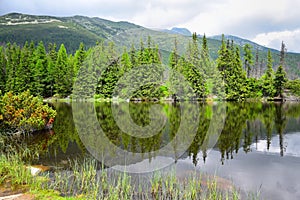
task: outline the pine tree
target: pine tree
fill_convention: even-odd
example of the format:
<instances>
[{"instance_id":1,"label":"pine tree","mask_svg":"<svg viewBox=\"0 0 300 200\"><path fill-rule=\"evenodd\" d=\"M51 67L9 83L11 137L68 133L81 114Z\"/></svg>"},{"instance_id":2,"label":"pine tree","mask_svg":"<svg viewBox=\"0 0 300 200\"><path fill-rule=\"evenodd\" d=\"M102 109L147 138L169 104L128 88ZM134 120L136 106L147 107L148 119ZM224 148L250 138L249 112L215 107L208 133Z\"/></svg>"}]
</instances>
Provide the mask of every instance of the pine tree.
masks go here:
<instances>
[{"instance_id":1,"label":"pine tree","mask_svg":"<svg viewBox=\"0 0 300 200\"><path fill-rule=\"evenodd\" d=\"M46 51L43 43L41 40L35 49L34 47L34 43L32 41L29 47L29 54L31 54L30 60L29 62L30 64L29 69L31 76L29 77L30 81L30 83L29 88L33 95L38 95L45 96L46 88L47 64L48 66L47 61Z\"/></svg>"},{"instance_id":2,"label":"pine tree","mask_svg":"<svg viewBox=\"0 0 300 200\"><path fill-rule=\"evenodd\" d=\"M244 93L246 93L244 85L246 80L245 74L242 67L242 62L240 56L240 50L237 46L236 49L233 53L234 53L234 58L232 63L232 67L231 67L229 72L227 73L228 75L226 83L227 83L226 88L227 93L227 97L225 98L232 100L239 100L242 98L243 98Z\"/></svg>"},{"instance_id":3,"label":"pine tree","mask_svg":"<svg viewBox=\"0 0 300 200\"><path fill-rule=\"evenodd\" d=\"M101 75L98 81L98 84L96 92L98 95L99 93L102 98L112 98L113 93L120 76L119 61L115 48L115 44L111 42L110 44L109 42L107 49L104 53L107 58L107 61L105 65L101 69Z\"/></svg>"},{"instance_id":4,"label":"pine tree","mask_svg":"<svg viewBox=\"0 0 300 200\"><path fill-rule=\"evenodd\" d=\"M245 69L247 73L247 78L250 78L250 73L252 68L253 62L252 47L250 44L246 44L245 46L244 44L244 63Z\"/></svg>"},{"instance_id":5,"label":"pine tree","mask_svg":"<svg viewBox=\"0 0 300 200\"><path fill-rule=\"evenodd\" d=\"M280 64L284 69L285 67L285 61L286 53L287 49L286 51L286 46L284 42L282 40L280 55Z\"/></svg>"},{"instance_id":6,"label":"pine tree","mask_svg":"<svg viewBox=\"0 0 300 200\"><path fill-rule=\"evenodd\" d=\"M237 46L235 49L233 41L231 41L227 40L227 44L225 44L224 35L222 37L222 43L219 51L219 55L217 59L217 65L222 77L223 77L226 99L231 100L240 100L245 97L245 90L246 76L244 71L242 67L242 62L240 56L240 50Z\"/></svg>"},{"instance_id":7,"label":"pine tree","mask_svg":"<svg viewBox=\"0 0 300 200\"><path fill-rule=\"evenodd\" d=\"M16 74L17 68L19 67L20 61L20 47L16 45L16 43L15 42L12 46L9 42L7 45L7 72L6 87L6 91L18 92L17 85L16 80L17 82L17 78L16 78L18 74Z\"/></svg>"},{"instance_id":8,"label":"pine tree","mask_svg":"<svg viewBox=\"0 0 300 200\"><path fill-rule=\"evenodd\" d=\"M102 98L110 98L114 97L112 96L116 85L119 78L119 72L118 63L116 62L110 62L110 63L101 74L101 77L98 84L99 84L98 88L97 89L97 94L100 94Z\"/></svg>"},{"instance_id":9,"label":"pine tree","mask_svg":"<svg viewBox=\"0 0 300 200\"><path fill-rule=\"evenodd\" d=\"M200 52L198 44L198 38L196 33L194 32L192 36L192 44L191 42L189 46L188 44L188 47L186 55L187 61L189 62L196 67L202 70L200 67Z\"/></svg>"},{"instance_id":10,"label":"pine tree","mask_svg":"<svg viewBox=\"0 0 300 200\"><path fill-rule=\"evenodd\" d=\"M207 56L208 56L209 50L208 52L208 47L207 43L206 34L204 33L202 40L202 55Z\"/></svg>"},{"instance_id":11,"label":"pine tree","mask_svg":"<svg viewBox=\"0 0 300 200\"><path fill-rule=\"evenodd\" d=\"M287 79L285 69L285 61L286 51L286 47L283 41L282 40L280 55L280 65L277 69L275 74L274 85L276 91L275 95L278 96L282 97L283 89L284 91L284 86L287 81Z\"/></svg>"},{"instance_id":12,"label":"pine tree","mask_svg":"<svg viewBox=\"0 0 300 200\"><path fill-rule=\"evenodd\" d=\"M54 92L59 95L62 96L67 96L71 91L70 85L68 83L71 81L67 79L69 79L72 77L68 77L69 72L68 71L68 56L64 45L62 43L59 49L58 54L58 55L55 67L54 82Z\"/></svg>"},{"instance_id":13,"label":"pine tree","mask_svg":"<svg viewBox=\"0 0 300 200\"><path fill-rule=\"evenodd\" d=\"M267 69L266 71L262 77L262 91L264 96L268 97L272 97L274 96L276 91L274 87L274 72L272 66L273 66L273 62L272 55L270 50L268 50L267 65Z\"/></svg>"},{"instance_id":14,"label":"pine tree","mask_svg":"<svg viewBox=\"0 0 300 200\"><path fill-rule=\"evenodd\" d=\"M32 61L32 55L30 51L28 42L27 41L21 51L20 62L16 72L16 82L17 88L19 93L30 89L30 78L31 76L30 65Z\"/></svg>"},{"instance_id":15,"label":"pine tree","mask_svg":"<svg viewBox=\"0 0 300 200\"><path fill-rule=\"evenodd\" d=\"M152 57L151 61L152 59L152 63L157 64L162 64L162 62L160 54L158 45L156 44L154 49L153 50Z\"/></svg>"},{"instance_id":16,"label":"pine tree","mask_svg":"<svg viewBox=\"0 0 300 200\"><path fill-rule=\"evenodd\" d=\"M219 73L217 68L216 67L216 66L210 58L209 53L206 36L205 33L202 39L202 45L200 54L200 70L201 68L203 72L203 76L205 83L206 90L205 95L215 95L220 95L218 91L216 94L216 91L219 90L215 87L219 87L219 89L222 89L220 84L218 82L220 81L219 77Z\"/></svg>"},{"instance_id":17,"label":"pine tree","mask_svg":"<svg viewBox=\"0 0 300 200\"><path fill-rule=\"evenodd\" d=\"M286 73L281 65L280 65L277 70L275 74L274 84L276 92L275 95L278 96L282 97L282 95L284 88L285 83L287 82Z\"/></svg>"},{"instance_id":18,"label":"pine tree","mask_svg":"<svg viewBox=\"0 0 300 200\"><path fill-rule=\"evenodd\" d=\"M146 47L144 53L144 57L145 61L144 64L149 64L153 63L154 53L153 47L152 44L151 38L152 37L148 36L147 43L147 49Z\"/></svg>"},{"instance_id":19,"label":"pine tree","mask_svg":"<svg viewBox=\"0 0 300 200\"><path fill-rule=\"evenodd\" d=\"M259 77L260 79L259 66L260 68L259 61L259 51L257 47L255 57L255 63L254 78L258 79Z\"/></svg>"},{"instance_id":20,"label":"pine tree","mask_svg":"<svg viewBox=\"0 0 300 200\"><path fill-rule=\"evenodd\" d=\"M124 73L129 71L132 67L132 65L130 61L130 57L128 53L126 48L124 48L123 53L121 58L120 69L120 75L121 77Z\"/></svg>"},{"instance_id":21,"label":"pine tree","mask_svg":"<svg viewBox=\"0 0 300 200\"><path fill-rule=\"evenodd\" d=\"M48 54L48 59L47 74L46 81L47 83L46 88L46 92L47 90L46 96L53 96L54 93L53 92L55 80L54 81L55 73L55 67L57 59L57 53L56 49L57 47L55 43L49 43L48 48L49 53Z\"/></svg>"},{"instance_id":22,"label":"pine tree","mask_svg":"<svg viewBox=\"0 0 300 200\"><path fill-rule=\"evenodd\" d=\"M5 92L6 78L6 62L4 50L4 47L0 46L0 92L1 90L3 94Z\"/></svg>"},{"instance_id":23,"label":"pine tree","mask_svg":"<svg viewBox=\"0 0 300 200\"><path fill-rule=\"evenodd\" d=\"M201 98L205 96L206 94L206 85L204 75L204 70L202 65L201 67L201 55L200 50L198 44L198 38L196 33L193 33L192 37L192 41L188 46L187 50L186 55L187 60L183 63L183 74L186 79L191 85L193 89L194 94L198 97L196 98Z\"/></svg>"},{"instance_id":24,"label":"pine tree","mask_svg":"<svg viewBox=\"0 0 300 200\"><path fill-rule=\"evenodd\" d=\"M141 39L140 43L140 47L137 58L137 66L143 65L146 64L145 51L145 49L143 41Z\"/></svg>"},{"instance_id":25,"label":"pine tree","mask_svg":"<svg viewBox=\"0 0 300 200\"><path fill-rule=\"evenodd\" d=\"M95 93L99 94L100 87L102 87L101 82L99 85L99 79L104 76L102 76L103 72L107 66L108 60L107 52L106 52L103 41L100 41L97 46L90 50L87 54L86 60L83 64L83 66L79 69L75 84L74 85L73 89L72 96L74 99L81 99L94 98Z\"/></svg>"},{"instance_id":26,"label":"pine tree","mask_svg":"<svg viewBox=\"0 0 300 200\"><path fill-rule=\"evenodd\" d=\"M137 61L138 57L137 59L137 54L134 44L132 43L129 53L130 60L132 67L136 67L137 65L138 59Z\"/></svg>"},{"instance_id":27,"label":"pine tree","mask_svg":"<svg viewBox=\"0 0 300 200\"><path fill-rule=\"evenodd\" d=\"M83 63L85 60L86 56L86 52L84 48L84 44L82 43L81 42L78 50L77 50L75 54L74 69L74 76L76 77L80 68L83 64Z\"/></svg>"},{"instance_id":28,"label":"pine tree","mask_svg":"<svg viewBox=\"0 0 300 200\"><path fill-rule=\"evenodd\" d=\"M43 96L44 92L44 87L43 80L44 76L43 78L45 72L43 70L43 62L45 62L41 59L38 59L35 65L35 70L33 71L34 75L33 84L32 82L33 90L33 94L36 95Z\"/></svg>"},{"instance_id":29,"label":"pine tree","mask_svg":"<svg viewBox=\"0 0 300 200\"><path fill-rule=\"evenodd\" d=\"M225 70L227 69L228 62L229 56L227 52L228 52L225 42L224 35L223 33L222 37L221 46L219 50L218 51L217 65L219 70L221 73L223 77L223 80L225 80L226 76Z\"/></svg>"},{"instance_id":30,"label":"pine tree","mask_svg":"<svg viewBox=\"0 0 300 200\"><path fill-rule=\"evenodd\" d=\"M177 67L178 62L179 58L177 47L178 43L177 45L177 40L175 37L174 43L174 47L171 53L170 54L169 61L169 65L171 69L176 69Z\"/></svg>"}]
</instances>

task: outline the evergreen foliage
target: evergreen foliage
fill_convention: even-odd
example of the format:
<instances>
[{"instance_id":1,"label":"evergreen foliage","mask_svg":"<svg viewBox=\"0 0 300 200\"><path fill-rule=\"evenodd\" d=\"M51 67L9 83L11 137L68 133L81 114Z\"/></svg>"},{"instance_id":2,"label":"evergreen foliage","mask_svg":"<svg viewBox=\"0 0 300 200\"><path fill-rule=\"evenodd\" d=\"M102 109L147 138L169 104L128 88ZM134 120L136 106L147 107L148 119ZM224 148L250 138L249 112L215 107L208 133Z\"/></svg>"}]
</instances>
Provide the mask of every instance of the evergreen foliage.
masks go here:
<instances>
[{"instance_id":1,"label":"evergreen foliage","mask_svg":"<svg viewBox=\"0 0 300 200\"><path fill-rule=\"evenodd\" d=\"M280 65L277 70L275 74L274 85L276 91L275 95L278 96L282 97L283 92L284 88L285 85L287 81L286 74L286 73L281 65Z\"/></svg>"},{"instance_id":2,"label":"evergreen foliage","mask_svg":"<svg viewBox=\"0 0 300 200\"><path fill-rule=\"evenodd\" d=\"M49 97L55 96L66 97L72 94L77 98L91 98L95 96L99 98L111 98L115 95L132 95L128 98L148 99L155 98L174 98L176 94L175 88L180 86L186 80L193 91L182 98L188 99L217 98L227 100L238 101L253 98L281 96L286 86L294 89L294 82L287 82L284 65L280 65L274 74L273 67L273 58L269 49L267 59L267 69L263 72L263 58L256 52L254 65L251 45L246 44L243 49L243 57L240 49L232 41L226 40L223 35L216 62L210 58L209 47L205 34L200 43L198 35L194 32L184 54L179 54L177 38L175 39L173 51L169 54L169 67L162 65L162 56L157 44L155 44L150 36L146 41L141 40L139 47L132 44L129 50L124 47L122 52L119 52L114 43L98 42L96 46L87 50L82 42L74 54L68 54L63 43L58 50L55 43L49 43L46 50L44 43L40 42L36 45L32 42L27 42L22 46L8 43L4 46L0 46L0 89L3 93L11 91L17 94L29 90L34 96ZM285 46L283 42L280 57L281 64L285 64ZM181 75L183 79L176 77L175 72Z\"/></svg>"},{"instance_id":3,"label":"evergreen foliage","mask_svg":"<svg viewBox=\"0 0 300 200\"><path fill-rule=\"evenodd\" d=\"M274 83L274 72L272 66L273 68L273 61L271 52L269 49L268 53L267 62L267 69L264 74L261 78L262 84L262 91L264 96L267 97L272 97L274 96L276 91L275 92Z\"/></svg>"}]
</instances>

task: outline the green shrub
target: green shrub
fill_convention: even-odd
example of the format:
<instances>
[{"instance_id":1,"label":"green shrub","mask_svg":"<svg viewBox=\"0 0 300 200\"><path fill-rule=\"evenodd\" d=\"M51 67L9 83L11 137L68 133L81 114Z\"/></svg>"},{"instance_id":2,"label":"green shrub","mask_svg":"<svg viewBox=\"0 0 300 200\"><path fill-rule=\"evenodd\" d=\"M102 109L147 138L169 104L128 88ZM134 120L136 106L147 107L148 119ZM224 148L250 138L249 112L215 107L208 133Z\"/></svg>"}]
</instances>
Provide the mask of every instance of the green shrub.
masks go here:
<instances>
[{"instance_id":1,"label":"green shrub","mask_svg":"<svg viewBox=\"0 0 300 200\"><path fill-rule=\"evenodd\" d=\"M16 95L11 92L5 93L4 96L0 97L0 127L3 128L12 130L17 131L25 132L43 129L48 122L53 122L54 118L57 112L47 105L44 104L42 98L32 96L28 90L17 95Z\"/></svg>"},{"instance_id":2,"label":"green shrub","mask_svg":"<svg viewBox=\"0 0 300 200\"><path fill-rule=\"evenodd\" d=\"M289 89L294 95L299 96L300 96L300 79L295 79L297 80L291 80L286 83L285 88Z\"/></svg>"}]
</instances>

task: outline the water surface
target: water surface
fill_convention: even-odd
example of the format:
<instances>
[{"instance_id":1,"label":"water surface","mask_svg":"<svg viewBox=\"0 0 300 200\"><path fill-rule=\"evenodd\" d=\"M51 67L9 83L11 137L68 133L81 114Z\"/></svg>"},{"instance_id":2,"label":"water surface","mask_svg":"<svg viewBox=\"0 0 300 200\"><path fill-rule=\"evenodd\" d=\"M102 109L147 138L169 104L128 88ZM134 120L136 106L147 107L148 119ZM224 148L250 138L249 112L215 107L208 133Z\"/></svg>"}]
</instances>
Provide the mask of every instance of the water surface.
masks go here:
<instances>
[{"instance_id":1,"label":"water surface","mask_svg":"<svg viewBox=\"0 0 300 200\"><path fill-rule=\"evenodd\" d=\"M177 168L178 176L184 176L189 171L195 169L205 173L214 174L233 181L235 185L244 191L261 192L261 197L265 199L300 199L300 139L300 103L219 103L213 104L191 103L118 103L104 102L95 104L91 103L80 103L76 104L58 103L52 104L58 113L53 129L49 132L29 137L27 142L30 147L40 151L40 158L37 162L45 165L66 167L69 159L81 159L87 156L93 156L108 168L112 168L132 172L149 172L155 168L167 170L173 166Z\"/></svg>"}]
</instances>

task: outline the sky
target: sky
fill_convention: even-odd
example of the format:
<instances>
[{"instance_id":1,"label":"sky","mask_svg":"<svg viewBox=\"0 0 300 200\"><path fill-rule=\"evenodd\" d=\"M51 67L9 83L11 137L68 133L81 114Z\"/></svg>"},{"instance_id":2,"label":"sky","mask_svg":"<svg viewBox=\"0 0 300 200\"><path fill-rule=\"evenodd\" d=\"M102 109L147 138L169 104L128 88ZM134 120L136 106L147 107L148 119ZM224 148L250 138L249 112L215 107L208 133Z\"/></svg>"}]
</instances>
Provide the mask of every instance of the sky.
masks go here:
<instances>
[{"instance_id":1,"label":"sky","mask_svg":"<svg viewBox=\"0 0 300 200\"><path fill-rule=\"evenodd\" d=\"M169 29L175 27L188 28L191 32L204 33L208 36L217 35L224 33L237 36L248 39L270 48L280 49L281 43L283 40L289 52L300 52L300 11L300 0L209 0L124 0L0 0L0 16L12 12L19 12L27 14L61 16L65 16L82 15L92 17L98 17L116 21L128 21L149 28Z\"/></svg>"}]
</instances>

